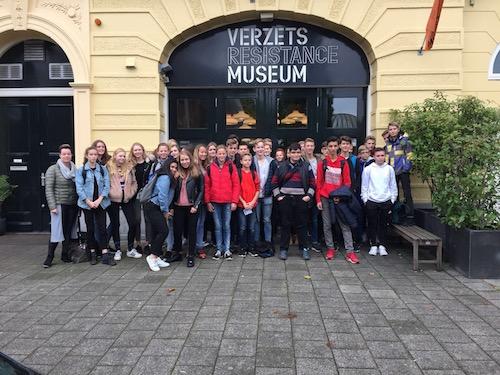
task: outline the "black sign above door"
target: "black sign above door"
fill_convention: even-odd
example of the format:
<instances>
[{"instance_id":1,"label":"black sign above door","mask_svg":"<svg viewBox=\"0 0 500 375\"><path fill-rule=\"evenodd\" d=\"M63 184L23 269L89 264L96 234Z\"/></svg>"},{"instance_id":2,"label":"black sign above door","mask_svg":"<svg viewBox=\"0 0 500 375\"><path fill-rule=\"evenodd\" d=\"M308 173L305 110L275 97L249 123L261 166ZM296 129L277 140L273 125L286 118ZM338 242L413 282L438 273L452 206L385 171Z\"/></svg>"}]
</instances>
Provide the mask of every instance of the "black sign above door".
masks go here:
<instances>
[{"instance_id":1,"label":"black sign above door","mask_svg":"<svg viewBox=\"0 0 500 375\"><path fill-rule=\"evenodd\" d=\"M175 49L170 57L169 62L173 69L168 86L172 88L217 87L269 87L292 86L296 87L365 86L369 85L369 67L365 54L359 46L344 36L329 30L307 24L280 20L269 23L248 22L231 25L213 30L192 38Z\"/></svg>"}]
</instances>

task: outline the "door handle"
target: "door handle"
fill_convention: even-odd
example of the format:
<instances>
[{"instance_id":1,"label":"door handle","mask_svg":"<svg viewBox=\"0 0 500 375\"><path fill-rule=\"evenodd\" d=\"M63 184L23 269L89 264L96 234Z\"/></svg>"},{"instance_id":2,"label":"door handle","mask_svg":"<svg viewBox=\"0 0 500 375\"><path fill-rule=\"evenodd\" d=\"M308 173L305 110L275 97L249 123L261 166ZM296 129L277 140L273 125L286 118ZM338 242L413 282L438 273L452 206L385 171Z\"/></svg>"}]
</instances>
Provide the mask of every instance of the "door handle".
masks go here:
<instances>
[{"instance_id":1,"label":"door handle","mask_svg":"<svg viewBox=\"0 0 500 375\"><path fill-rule=\"evenodd\" d=\"M42 188L43 187L45 187L45 179L46 181L45 173L42 172L40 176L40 180Z\"/></svg>"}]
</instances>

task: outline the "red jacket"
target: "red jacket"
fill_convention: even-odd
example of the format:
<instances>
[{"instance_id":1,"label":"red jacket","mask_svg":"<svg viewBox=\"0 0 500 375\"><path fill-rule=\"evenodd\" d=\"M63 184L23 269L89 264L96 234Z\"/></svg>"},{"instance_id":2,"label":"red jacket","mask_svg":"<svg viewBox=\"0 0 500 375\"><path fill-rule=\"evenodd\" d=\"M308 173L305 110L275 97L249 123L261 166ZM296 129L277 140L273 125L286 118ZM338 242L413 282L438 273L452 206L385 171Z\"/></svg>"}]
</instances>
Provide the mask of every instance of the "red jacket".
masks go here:
<instances>
[{"instance_id":1,"label":"red jacket","mask_svg":"<svg viewBox=\"0 0 500 375\"><path fill-rule=\"evenodd\" d=\"M240 172L241 174L241 185L240 195L243 200L248 203L255 197L256 193L260 191L260 183L258 173L254 171L245 172L242 168ZM238 207L243 208L243 205L239 199ZM256 207L256 202L255 204L252 208Z\"/></svg>"},{"instance_id":2,"label":"red jacket","mask_svg":"<svg viewBox=\"0 0 500 375\"><path fill-rule=\"evenodd\" d=\"M317 179L316 183L317 187L316 192L316 200L318 204L321 200L321 197L329 198L329 193L343 186L351 187L350 171L348 162L342 155L338 155L334 162L328 154L323 161L319 161L317 167ZM324 167L324 163L326 163L327 168ZM326 179L324 170L325 170L326 168ZM342 160L344 161L342 166Z\"/></svg>"},{"instance_id":3,"label":"red jacket","mask_svg":"<svg viewBox=\"0 0 500 375\"><path fill-rule=\"evenodd\" d=\"M231 161L227 160L220 168L216 161L212 162L207 168L207 173L205 177L205 203L233 203L237 204L239 200L240 190L240 183L236 168L236 167ZM230 169L232 169L232 173L230 173ZM231 163L231 168L229 167Z\"/></svg>"}]
</instances>

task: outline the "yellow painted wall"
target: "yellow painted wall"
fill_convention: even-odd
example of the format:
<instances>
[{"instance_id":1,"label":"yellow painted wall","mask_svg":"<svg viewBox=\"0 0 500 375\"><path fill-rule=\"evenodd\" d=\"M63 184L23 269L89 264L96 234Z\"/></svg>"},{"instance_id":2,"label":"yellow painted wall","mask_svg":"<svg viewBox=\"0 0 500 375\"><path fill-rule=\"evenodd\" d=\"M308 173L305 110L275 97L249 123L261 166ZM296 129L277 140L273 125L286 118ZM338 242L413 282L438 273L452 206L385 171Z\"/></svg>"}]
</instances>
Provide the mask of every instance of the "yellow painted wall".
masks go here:
<instances>
[{"instance_id":1,"label":"yellow painted wall","mask_svg":"<svg viewBox=\"0 0 500 375\"><path fill-rule=\"evenodd\" d=\"M442 90L451 95L473 94L500 105L500 81L488 81L487 72L492 53L500 41L500 0L476 0L472 7L467 0L446 0L433 50L418 56L417 52L423 41L425 28L433 0L257 0L253 3L245 0L0 0L0 50L14 32L18 13L12 5L20 2L25 5L21 15L27 19L21 30L45 32L40 20L45 20L48 36L58 42L67 53L77 73L75 77L75 120L77 144L81 149L90 139L101 138L107 141L110 149L140 141L149 149L153 148L165 135L164 86L158 75L158 64L166 61L175 47L193 36L222 25L258 18L261 11L272 11L276 19L291 19L313 24L342 33L359 43L367 55L372 73L370 90L371 110L368 114L370 130L381 141L380 134L387 125L390 108L398 108L433 95L434 90ZM415 182L417 202L428 201L426 188ZM79 26L71 16L74 8L79 10ZM136 67L127 68L126 64L131 57ZM102 24L97 27L95 19L101 20Z\"/></svg>"}]
</instances>

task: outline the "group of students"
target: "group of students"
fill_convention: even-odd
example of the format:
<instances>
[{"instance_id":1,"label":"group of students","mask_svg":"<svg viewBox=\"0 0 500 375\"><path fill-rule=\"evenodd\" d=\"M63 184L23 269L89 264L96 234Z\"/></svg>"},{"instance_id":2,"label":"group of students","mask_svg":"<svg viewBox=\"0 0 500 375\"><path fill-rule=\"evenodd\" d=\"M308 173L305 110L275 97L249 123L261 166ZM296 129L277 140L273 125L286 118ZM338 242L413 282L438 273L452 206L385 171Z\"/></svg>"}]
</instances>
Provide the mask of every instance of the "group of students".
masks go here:
<instances>
[{"instance_id":1,"label":"group of students","mask_svg":"<svg viewBox=\"0 0 500 375\"><path fill-rule=\"evenodd\" d=\"M259 249L265 248L268 256L274 254L274 244L279 237L279 258L286 261L290 242L297 241L302 257L310 260L310 250L321 252L321 236L319 228L322 222L326 260L333 260L342 238L344 244L346 261L359 264L357 253L367 233L371 255L387 255L386 238L389 213L398 196L398 181L402 184L410 217L413 210L409 180L411 165L411 144L396 123L389 123L385 148L375 147L375 137L368 136L355 157L351 137L330 138L321 144L321 154L315 154L316 144L311 138L289 145L287 149L278 148L272 157L272 140L256 139L251 147L234 136L230 136L224 144L211 143L181 148L174 139L159 145L151 156L140 143L133 143L128 154L120 147L109 156L105 142L98 140L85 150L84 165L77 169L72 160L71 146L60 145L58 162L49 167L46 174L46 196L51 215L51 237L44 267L51 267L57 243L62 242L61 261L70 262L71 240L79 210L83 213L87 230L86 239L91 265L100 262L113 266L124 256L140 259L144 253L149 267L153 272L183 259L183 244L187 242L187 267L194 267L195 257L207 258L207 229L213 224L211 240L216 242L213 258L231 260L236 248L240 256L259 256ZM128 223L127 250L122 253L120 242L120 208ZM146 226L146 245L141 240L142 213ZM113 253L108 246L111 237L115 247ZM110 218L106 227L106 213Z\"/></svg>"}]
</instances>

